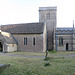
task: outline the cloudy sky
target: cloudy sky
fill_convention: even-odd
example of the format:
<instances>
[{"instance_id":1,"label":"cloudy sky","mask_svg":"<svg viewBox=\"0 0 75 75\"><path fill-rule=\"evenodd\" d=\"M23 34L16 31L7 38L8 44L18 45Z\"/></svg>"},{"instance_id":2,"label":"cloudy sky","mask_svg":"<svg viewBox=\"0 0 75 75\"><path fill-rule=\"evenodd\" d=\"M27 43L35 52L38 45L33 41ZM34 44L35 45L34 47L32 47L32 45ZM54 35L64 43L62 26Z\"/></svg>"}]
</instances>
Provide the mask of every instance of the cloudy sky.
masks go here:
<instances>
[{"instance_id":1,"label":"cloudy sky","mask_svg":"<svg viewBox=\"0 0 75 75\"><path fill-rule=\"evenodd\" d=\"M0 0L0 25L3 24L9 24L22 23L26 23L39 22L39 14L38 9L39 11L39 7L46 7L57 6L57 26L60 27L72 27L73 24L73 20L75 20L75 0Z\"/></svg>"}]
</instances>

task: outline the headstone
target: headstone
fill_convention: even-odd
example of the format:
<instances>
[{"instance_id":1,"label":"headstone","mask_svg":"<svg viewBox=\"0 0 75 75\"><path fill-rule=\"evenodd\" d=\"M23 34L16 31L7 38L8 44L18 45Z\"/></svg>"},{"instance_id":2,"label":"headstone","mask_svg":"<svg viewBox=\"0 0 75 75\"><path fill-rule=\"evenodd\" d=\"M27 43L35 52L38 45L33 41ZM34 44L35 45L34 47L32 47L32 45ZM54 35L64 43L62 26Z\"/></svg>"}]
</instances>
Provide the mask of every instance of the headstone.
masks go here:
<instances>
[{"instance_id":1,"label":"headstone","mask_svg":"<svg viewBox=\"0 0 75 75\"><path fill-rule=\"evenodd\" d=\"M6 68L10 66L10 64L0 64L0 73L4 71Z\"/></svg>"}]
</instances>

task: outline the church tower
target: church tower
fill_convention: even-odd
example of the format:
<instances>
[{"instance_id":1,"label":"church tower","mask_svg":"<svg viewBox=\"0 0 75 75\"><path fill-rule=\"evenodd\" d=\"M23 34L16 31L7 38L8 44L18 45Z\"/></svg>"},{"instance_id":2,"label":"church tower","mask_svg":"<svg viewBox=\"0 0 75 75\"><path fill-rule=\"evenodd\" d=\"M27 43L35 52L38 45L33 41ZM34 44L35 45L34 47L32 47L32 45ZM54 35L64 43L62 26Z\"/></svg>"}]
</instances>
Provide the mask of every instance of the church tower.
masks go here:
<instances>
[{"instance_id":1,"label":"church tower","mask_svg":"<svg viewBox=\"0 0 75 75\"><path fill-rule=\"evenodd\" d=\"M47 27L47 34L48 40L47 38L48 46L48 50L53 50L53 45L54 31L54 25L56 28L57 15L57 7L40 7L39 10L39 22L45 22Z\"/></svg>"}]
</instances>

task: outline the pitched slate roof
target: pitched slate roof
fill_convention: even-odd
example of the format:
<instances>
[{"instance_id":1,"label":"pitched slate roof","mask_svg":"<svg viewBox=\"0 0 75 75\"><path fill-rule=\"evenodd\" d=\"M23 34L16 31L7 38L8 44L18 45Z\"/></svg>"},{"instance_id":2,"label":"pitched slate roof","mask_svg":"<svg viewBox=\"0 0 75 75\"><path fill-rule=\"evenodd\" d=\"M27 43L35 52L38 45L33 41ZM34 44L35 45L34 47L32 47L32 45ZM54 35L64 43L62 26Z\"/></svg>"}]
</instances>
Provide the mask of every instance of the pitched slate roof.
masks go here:
<instances>
[{"instance_id":1,"label":"pitched slate roof","mask_svg":"<svg viewBox=\"0 0 75 75\"><path fill-rule=\"evenodd\" d=\"M73 34L73 28L57 28L56 30L56 34Z\"/></svg>"},{"instance_id":2,"label":"pitched slate roof","mask_svg":"<svg viewBox=\"0 0 75 75\"><path fill-rule=\"evenodd\" d=\"M17 44L17 42L10 33L5 32L1 32L0 35L0 40L9 44Z\"/></svg>"},{"instance_id":3,"label":"pitched slate roof","mask_svg":"<svg viewBox=\"0 0 75 75\"><path fill-rule=\"evenodd\" d=\"M44 27L44 23L40 23L42 22L38 23L32 23L20 24L16 24L4 25L1 26L1 30L6 32L13 33L28 33L26 34L30 33L28 34L32 33L35 33L40 34L38 33L43 33Z\"/></svg>"}]
</instances>

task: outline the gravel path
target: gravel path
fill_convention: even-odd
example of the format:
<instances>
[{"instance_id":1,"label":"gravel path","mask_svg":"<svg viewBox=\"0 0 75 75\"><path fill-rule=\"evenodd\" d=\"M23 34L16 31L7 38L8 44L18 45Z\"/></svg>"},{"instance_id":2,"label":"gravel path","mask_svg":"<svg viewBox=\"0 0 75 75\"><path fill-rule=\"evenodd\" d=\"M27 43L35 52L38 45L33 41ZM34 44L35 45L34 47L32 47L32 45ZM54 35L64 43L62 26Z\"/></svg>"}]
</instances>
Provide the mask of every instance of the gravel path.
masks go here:
<instances>
[{"instance_id":1,"label":"gravel path","mask_svg":"<svg viewBox=\"0 0 75 75\"><path fill-rule=\"evenodd\" d=\"M12 54L8 53L10 54L6 53L0 53L0 55L6 55L10 56L23 57L27 57L40 58L44 58L46 56L39 56L27 55L20 55ZM68 55L47 55L50 57L71 57L75 58L75 54L72 54Z\"/></svg>"},{"instance_id":2,"label":"gravel path","mask_svg":"<svg viewBox=\"0 0 75 75\"><path fill-rule=\"evenodd\" d=\"M33 57L38 58L42 58L40 57L44 58L46 56L38 56L26 55L20 55L12 54L4 53L0 53L0 55L6 55L11 56L22 57L31 57L35 58Z\"/></svg>"}]
</instances>

